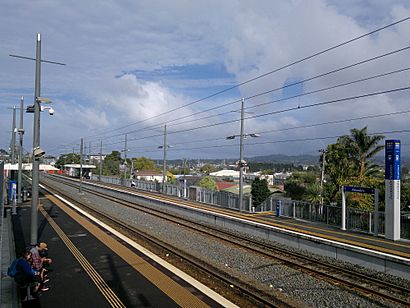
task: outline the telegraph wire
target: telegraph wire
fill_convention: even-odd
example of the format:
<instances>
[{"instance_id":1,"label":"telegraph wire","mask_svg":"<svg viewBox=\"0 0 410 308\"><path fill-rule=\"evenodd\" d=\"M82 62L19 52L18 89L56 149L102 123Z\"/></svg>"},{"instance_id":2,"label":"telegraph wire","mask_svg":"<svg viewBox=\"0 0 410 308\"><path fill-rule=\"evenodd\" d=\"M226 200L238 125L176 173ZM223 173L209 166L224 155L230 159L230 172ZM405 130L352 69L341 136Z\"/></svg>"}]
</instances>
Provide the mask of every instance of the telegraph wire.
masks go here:
<instances>
[{"instance_id":1,"label":"telegraph wire","mask_svg":"<svg viewBox=\"0 0 410 308\"><path fill-rule=\"evenodd\" d=\"M288 139L279 140L262 142L252 143L247 143L246 146L251 146L271 144L284 143L300 142L311 141L331 139L340 138L338 137L346 136L346 133L341 135L337 135L317 137L306 138ZM201 147L181 148L170 148L169 151L176 151L195 150L199 150L217 148L233 147L237 147L237 144L227 144L225 145L214 145ZM403 129L401 130L393 130L380 132L370 133L367 135L395 134L406 133L410 133L410 129ZM144 153L153 152L158 152L153 150L151 151L144 151Z\"/></svg>"},{"instance_id":2,"label":"telegraph wire","mask_svg":"<svg viewBox=\"0 0 410 308\"><path fill-rule=\"evenodd\" d=\"M279 99L263 103L258 104L253 106L245 107L244 110L248 110L275 103L289 100L313 94L330 90L349 85L366 81L373 79L379 78L406 71L410 70L410 66L406 68L375 75L369 77L363 78L349 82L340 84L311 91L300 94ZM191 120L189 120L168 125L171 126L169 127L179 125L210 118L223 115L230 114L231 111L227 112L218 114ZM249 98L244 98L247 99Z\"/></svg>"},{"instance_id":3,"label":"telegraph wire","mask_svg":"<svg viewBox=\"0 0 410 308\"><path fill-rule=\"evenodd\" d=\"M256 132L254 133L261 134L277 132L280 132L299 129L316 127L333 124L337 124L355 121L367 119L373 119L382 117L386 117L396 115L400 115L410 113L410 110L403 110L401 111L387 113L371 115L364 116L353 118L336 120L317 123L308 124L299 126L295 126L278 129L270 130ZM213 141L226 140L226 136L222 138L212 138L201 140L191 141L185 142L173 143L173 145L180 145L196 143ZM144 147L135 147L132 149L142 148L146 148Z\"/></svg>"},{"instance_id":4,"label":"telegraph wire","mask_svg":"<svg viewBox=\"0 0 410 308\"><path fill-rule=\"evenodd\" d=\"M381 91L343 98L315 103L294 107L278 110L257 115L245 117L244 120L258 118L270 115L280 114L286 112L315 107L328 105L337 103L346 102L351 100L369 97L375 96L383 94L392 93L409 90L410 86L404 87L393 89ZM226 121L190 128L177 131L172 131L168 132L168 135L191 131L223 125L238 122L241 120L239 118L238 119ZM160 135L152 135L136 138L128 139L128 141L133 141L162 136ZM118 144L119 142L110 144Z\"/></svg>"},{"instance_id":5,"label":"telegraph wire","mask_svg":"<svg viewBox=\"0 0 410 308\"><path fill-rule=\"evenodd\" d=\"M326 105L342 102L345 102L350 100L368 97L384 94L398 92L408 90L410 89L410 87L403 87L399 88L376 92L355 96L315 103L307 105L294 107L275 111L253 116L249 116L243 119L250 119L257 118L269 115L277 114L296 110L309 108ZM366 116L350 119L330 121L321 123L311 124L296 127L292 127L283 129L273 130L258 132L259 133L277 132L301 128L305 128L318 126L332 124L347 122L357 120L366 119L399 114L409 113L410 110L405 110L403 111L395 112L384 114ZM220 122L198 127L186 129L178 131L173 131L167 133L169 134L175 134L199 129L212 127L221 125L228 124L240 121L241 120L236 119L234 120ZM128 139L128 142L136 141L145 139L149 138L160 137L164 134L153 135ZM106 146L114 145L123 143L123 139L115 142L103 144ZM215 139L211 139L207 141L215 141Z\"/></svg>"},{"instance_id":6,"label":"telegraph wire","mask_svg":"<svg viewBox=\"0 0 410 308\"><path fill-rule=\"evenodd\" d=\"M303 80L265 91L249 96L243 99L247 100L268 94L294 86L308 82L326 76L351 68L401 52L410 49L410 46L406 46L392 51L345 66L323 73L307 78ZM161 123L145 127L138 129L107 136L104 138L112 138L124 135L125 133L129 134L146 130L154 130L159 128L166 124L169 126L174 126L199 120L206 119L222 115L228 114L231 112L226 112L215 115L212 115L197 119L171 124L169 123L203 113L219 109L239 102L242 100L238 100L230 102L214 107L188 115L187 115ZM362 79L335 86L314 91L294 96L288 98L284 98L254 106L245 108L245 109L249 109L290 99L324 91L347 85L353 84L359 82L381 77L405 71L410 68L403 69ZM97 137L101 135L92 135L91 137Z\"/></svg>"},{"instance_id":7,"label":"telegraph wire","mask_svg":"<svg viewBox=\"0 0 410 308\"><path fill-rule=\"evenodd\" d=\"M161 113L157 115L149 117L145 119L111 130L111 132L123 129L161 116L181 109L195 104L237 88L282 70L303 62L311 59L318 56L330 51L351 43L396 25L404 22L410 19L410 16L399 20L358 36L320 51L308 56L292 62L247 80L227 88L186 104L169 110Z\"/></svg>"}]
</instances>

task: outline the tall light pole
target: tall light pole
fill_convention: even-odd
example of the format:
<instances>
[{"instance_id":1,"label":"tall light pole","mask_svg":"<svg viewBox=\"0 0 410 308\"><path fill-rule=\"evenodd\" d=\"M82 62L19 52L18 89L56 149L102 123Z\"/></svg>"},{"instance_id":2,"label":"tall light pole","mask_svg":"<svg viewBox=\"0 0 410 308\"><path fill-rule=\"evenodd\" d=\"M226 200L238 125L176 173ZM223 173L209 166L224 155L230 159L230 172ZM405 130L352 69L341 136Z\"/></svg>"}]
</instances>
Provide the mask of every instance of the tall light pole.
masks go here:
<instances>
[{"instance_id":1,"label":"tall light pole","mask_svg":"<svg viewBox=\"0 0 410 308\"><path fill-rule=\"evenodd\" d=\"M18 167L18 185L17 187L18 191L17 195L18 194L17 198L18 198L17 202L20 203L22 202L21 198L22 186L22 166L23 146L23 137L24 131L23 127L24 111L24 98L22 95L20 103L20 117L18 133L19 133L19 146Z\"/></svg>"},{"instance_id":2,"label":"tall light pole","mask_svg":"<svg viewBox=\"0 0 410 308\"><path fill-rule=\"evenodd\" d=\"M16 140L16 106L13 106L12 126L12 130L11 147L10 145L11 153L11 164L15 164L15 158ZM11 178L14 179L14 175L15 174L11 173Z\"/></svg>"},{"instance_id":3,"label":"tall light pole","mask_svg":"<svg viewBox=\"0 0 410 308\"><path fill-rule=\"evenodd\" d=\"M99 180L101 183L102 171L102 147L103 145L102 140L101 138L100 145L100 150L99 157L100 155L99 166Z\"/></svg>"},{"instance_id":4,"label":"tall light pole","mask_svg":"<svg viewBox=\"0 0 410 308\"><path fill-rule=\"evenodd\" d=\"M167 165L166 167L167 159L167 148L173 147L172 146L167 144L167 127L165 123L164 128L164 142L162 146L158 146L159 149L163 149L163 170L162 189L164 193L165 184L167 176Z\"/></svg>"},{"instance_id":5,"label":"tall light pole","mask_svg":"<svg viewBox=\"0 0 410 308\"><path fill-rule=\"evenodd\" d=\"M239 212L243 211L243 169L244 165L243 158L243 149L244 129L244 98L242 98L241 103L241 116L240 127L241 125L240 132L240 159L239 163L240 168L239 183Z\"/></svg>"},{"instance_id":6,"label":"tall light pole","mask_svg":"<svg viewBox=\"0 0 410 308\"><path fill-rule=\"evenodd\" d=\"M244 145L244 141L243 143L244 138L249 137L247 136L254 137L258 137L261 135L253 133L249 134L244 134L244 104L245 100L246 99L242 98L241 103L241 114L240 127L241 125L240 131L240 135L234 135L226 137L226 139L235 139L236 137L240 137L240 148L239 169L240 172L239 177L239 211L243 211L243 173L245 165L244 158L243 160Z\"/></svg>"},{"instance_id":7,"label":"tall light pole","mask_svg":"<svg viewBox=\"0 0 410 308\"><path fill-rule=\"evenodd\" d=\"M167 135L166 124L164 126L164 136L163 153L163 180L162 178L163 192L164 190L166 179L167 173L166 162L167 138L166 139Z\"/></svg>"},{"instance_id":8,"label":"tall light pole","mask_svg":"<svg viewBox=\"0 0 410 308\"><path fill-rule=\"evenodd\" d=\"M127 150L128 152L127 143L127 134L125 134L124 145L124 161L125 159L124 164L124 186L125 184L125 180L127 177Z\"/></svg>"},{"instance_id":9,"label":"tall light pole","mask_svg":"<svg viewBox=\"0 0 410 308\"><path fill-rule=\"evenodd\" d=\"M34 153L35 149L39 148L40 144L40 102L38 99L41 95L40 96L41 80L40 82L41 74L41 38L40 34L37 34L36 52L35 67L35 84L34 107L34 114L33 133L32 178L32 193L31 216L31 220L30 245L36 245L38 240L37 241L38 233L37 235L38 224L37 209L39 201L39 158L36 158Z\"/></svg>"},{"instance_id":10,"label":"tall light pole","mask_svg":"<svg viewBox=\"0 0 410 308\"><path fill-rule=\"evenodd\" d=\"M82 182L83 178L82 173L83 157L83 138L81 138L80 147L80 170L79 187L79 192L81 195L82 191Z\"/></svg>"},{"instance_id":11,"label":"tall light pole","mask_svg":"<svg viewBox=\"0 0 410 308\"><path fill-rule=\"evenodd\" d=\"M37 36L36 47L36 58L24 57L23 56L11 55L9 56L23 59L34 60L36 64L35 67L35 90L33 112L34 112L33 135L32 164L32 193L31 216L30 239L30 244L33 245L37 244L37 212L39 188L39 160L44 152L40 148L40 110L41 112L40 103L44 101L40 96L41 62L52 63L50 64L66 65L62 63L44 60L41 59L41 36L38 32Z\"/></svg>"}]
</instances>

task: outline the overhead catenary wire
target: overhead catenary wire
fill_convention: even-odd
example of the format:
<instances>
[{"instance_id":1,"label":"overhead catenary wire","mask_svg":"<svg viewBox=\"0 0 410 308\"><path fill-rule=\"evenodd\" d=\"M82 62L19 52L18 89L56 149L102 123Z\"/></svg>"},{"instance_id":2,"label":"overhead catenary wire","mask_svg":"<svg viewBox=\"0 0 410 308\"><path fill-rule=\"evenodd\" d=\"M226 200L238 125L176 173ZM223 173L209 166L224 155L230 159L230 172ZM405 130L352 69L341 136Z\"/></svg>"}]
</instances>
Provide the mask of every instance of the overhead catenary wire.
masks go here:
<instances>
[{"instance_id":1,"label":"overhead catenary wire","mask_svg":"<svg viewBox=\"0 0 410 308\"><path fill-rule=\"evenodd\" d=\"M279 87L265 91L246 97L245 100L251 99L275 92L297 85L302 84L351 68L402 52L410 49L410 46L406 46L398 49L369 58L323 73L292 83ZM157 129L166 124L170 127L173 126L209 118L215 117L219 115L224 115L231 112L226 112L197 119L172 124L171 123L181 119L188 118L200 114L218 109L240 102L242 100L236 100L221 105L180 117L156 124L138 129L107 136L104 138L112 138L124 135L126 133L128 134L137 132L141 133L141 131L148 130ZM340 86L344 86L372 79L373 78L378 78L396 73L402 72L408 70L408 68L382 74L380 74L372 77L360 79L357 81L350 82L336 86L331 87L320 90L310 92L296 96L290 97L293 98L320 92L336 88ZM259 106L270 104L290 99L288 98L283 98L275 101L271 101L267 103L260 104ZM247 107L246 110L257 107ZM91 137L97 137L100 135L92 135Z\"/></svg>"},{"instance_id":2,"label":"overhead catenary wire","mask_svg":"<svg viewBox=\"0 0 410 308\"><path fill-rule=\"evenodd\" d=\"M156 118L201 102L229 91L240 87L244 85L278 72L282 70L303 62L338 48L344 46L361 39L386 29L407 21L410 19L410 16L409 16L383 26L358 36L322 50L300 59L289 63L257 76L227 88L193 101L184 105L180 106L142 120L137 121L121 127L115 129L111 129L110 132L124 129L137 124L143 123L149 120Z\"/></svg>"},{"instance_id":3,"label":"overhead catenary wire","mask_svg":"<svg viewBox=\"0 0 410 308\"><path fill-rule=\"evenodd\" d=\"M302 142L322 140L339 138L347 134L339 134L341 135L336 135L316 137L290 139L288 139L269 141L263 142L247 143L246 146L255 146L271 144L284 143ZM200 147L180 148L173 148L169 151L178 151L195 150L199 150L219 148L233 147L237 147L237 144L227 144L223 145L213 145ZM403 129L399 130L393 130L377 132L372 133L368 133L368 135L374 135L393 134L410 133L410 129ZM144 153L159 152L157 148L157 150L146 151L142 151L139 153Z\"/></svg>"},{"instance_id":4,"label":"overhead catenary wire","mask_svg":"<svg viewBox=\"0 0 410 308\"><path fill-rule=\"evenodd\" d=\"M339 84L332 86L319 89L292 96L287 97L262 103L251 106L245 108L245 110L248 110L279 102L281 102L297 98L326 91L353 84L362 82L395 74L404 72L410 70L410 67L392 71L385 73L374 75L369 77L363 78L348 82ZM227 112L214 115L186 121L172 124L168 125L171 127L174 126L188 123L201 120L208 119L219 116L231 113L231 111Z\"/></svg>"},{"instance_id":5,"label":"overhead catenary wire","mask_svg":"<svg viewBox=\"0 0 410 308\"><path fill-rule=\"evenodd\" d=\"M258 118L270 115L274 115L292 111L333 104L338 103L346 102L351 100L365 98L383 94L400 92L403 91L410 90L410 86L406 87L403 87L381 91L374 92L360 95L353 96L320 102L304 105L299 105L296 107L292 107L288 108L265 113L251 116L244 117L245 120L250 119ZM214 123L176 131L169 131L168 135L172 134L176 134L184 132L193 131L201 129L205 129L226 124L238 122L241 120L239 118L234 120L224 121L222 122ZM140 140L162 136L160 135L151 135L135 138L129 139L129 141L133 141ZM121 142L114 142L108 145L113 145Z\"/></svg>"}]
</instances>

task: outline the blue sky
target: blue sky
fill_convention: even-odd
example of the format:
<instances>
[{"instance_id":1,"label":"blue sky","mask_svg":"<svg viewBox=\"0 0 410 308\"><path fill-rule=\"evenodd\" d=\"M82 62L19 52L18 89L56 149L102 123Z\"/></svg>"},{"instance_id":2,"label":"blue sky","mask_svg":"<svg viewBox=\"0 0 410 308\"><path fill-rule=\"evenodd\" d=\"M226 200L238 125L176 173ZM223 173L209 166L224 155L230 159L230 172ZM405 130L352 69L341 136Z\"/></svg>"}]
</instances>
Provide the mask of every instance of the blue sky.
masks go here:
<instances>
[{"instance_id":1,"label":"blue sky","mask_svg":"<svg viewBox=\"0 0 410 308\"><path fill-rule=\"evenodd\" d=\"M239 151L236 140L228 142L224 137L239 133L239 111L241 98L246 98L247 118L244 132L261 132L261 138L246 140L245 156L273 154L317 154L317 150L335 142L334 138L282 143L274 143L283 140L299 140L348 134L350 128L367 126L370 133L408 129L409 112L391 116L282 131L288 128L358 117L410 110L407 90L325 106L283 112L279 111L324 101L409 86L409 71L399 73L288 100L281 99L392 71L410 66L408 50L286 89L278 89L292 82L299 81L404 47L409 46L410 20L337 49L217 95L213 94L307 56L410 15L409 1L312 0L278 1L259 0L255 1L136 1L20 1L4 0L0 13L0 68L0 148L8 148L10 143L11 107L18 104L23 94L27 104L32 103L34 94L34 61L11 58L9 54L35 57L36 33L41 33L43 59L67 63L65 67L48 64L42 64L42 95L54 101L55 116L41 115L41 144L48 154L56 155L78 149L81 138L92 145L92 152L99 152L99 142L103 140L104 152L123 149L125 132L128 137L129 156L161 158L162 133L164 124L168 125L168 142L175 145L169 152L169 158L192 158L237 157ZM32 115L26 114L25 149L31 150ZM410 144L408 133L385 135ZM257 95L273 89L279 90L265 95Z\"/></svg>"}]
</instances>

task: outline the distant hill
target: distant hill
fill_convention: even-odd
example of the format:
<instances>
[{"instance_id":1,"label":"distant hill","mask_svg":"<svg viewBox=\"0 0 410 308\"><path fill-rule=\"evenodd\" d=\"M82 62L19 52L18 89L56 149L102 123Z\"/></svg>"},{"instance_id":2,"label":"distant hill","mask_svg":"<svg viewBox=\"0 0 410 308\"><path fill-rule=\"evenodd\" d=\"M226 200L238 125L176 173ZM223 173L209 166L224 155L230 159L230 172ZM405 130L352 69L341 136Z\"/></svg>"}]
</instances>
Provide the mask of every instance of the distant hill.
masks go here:
<instances>
[{"instance_id":1,"label":"distant hill","mask_svg":"<svg viewBox=\"0 0 410 308\"><path fill-rule=\"evenodd\" d=\"M319 164L319 155L316 156L312 155L297 155L291 156L280 154L270 154L272 155L258 156L247 158L248 161L257 162L261 162L280 163L285 164L306 165L315 165Z\"/></svg>"}]
</instances>

